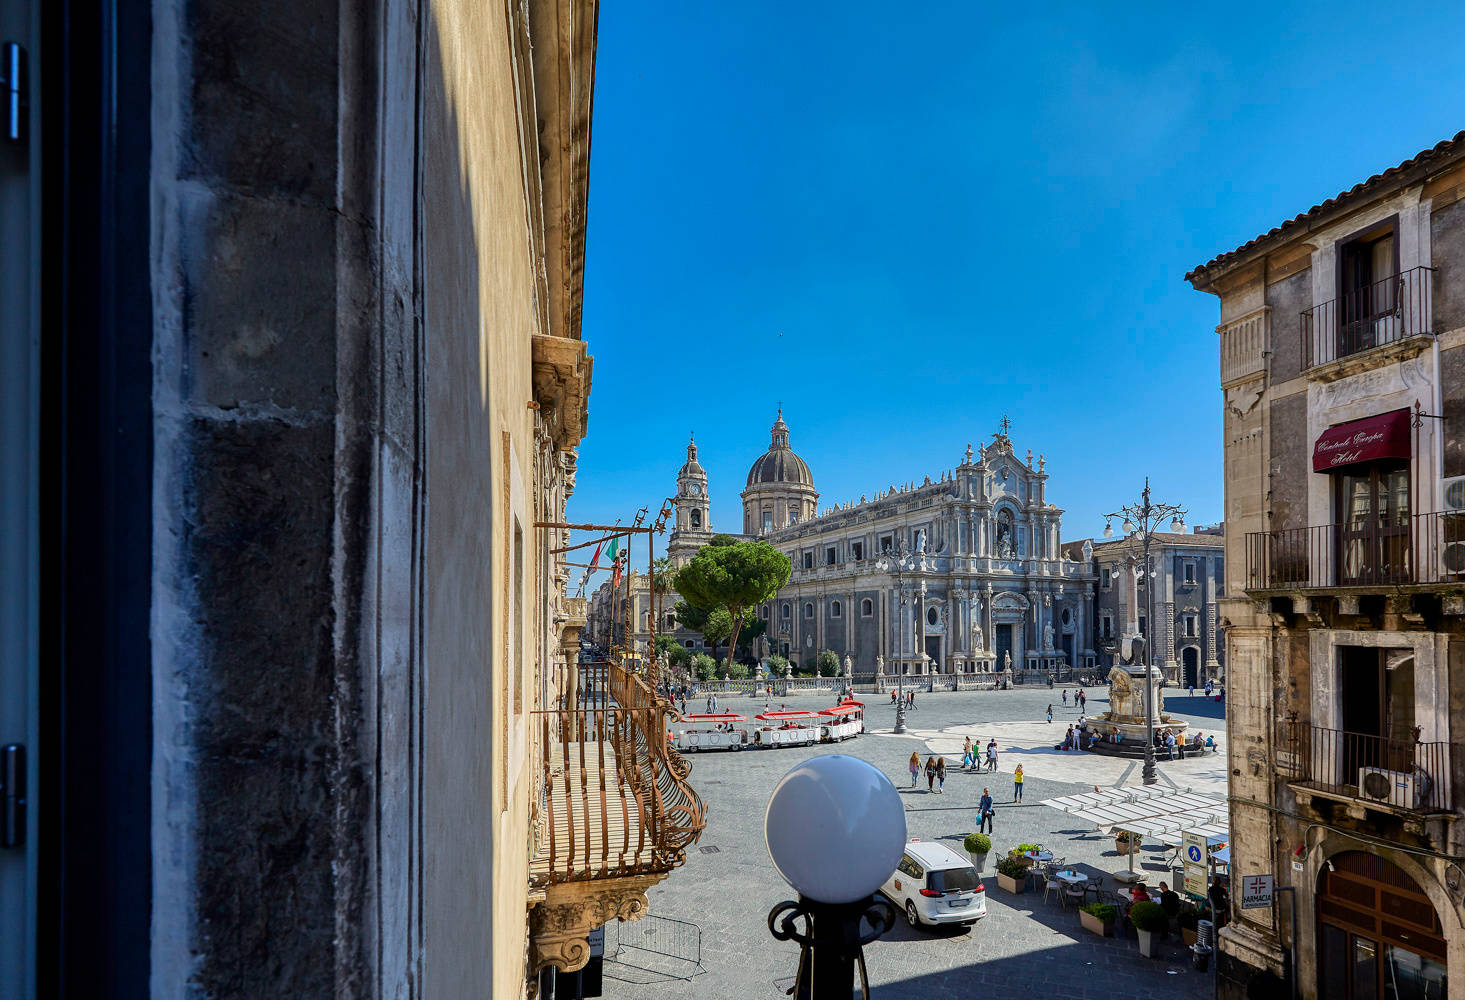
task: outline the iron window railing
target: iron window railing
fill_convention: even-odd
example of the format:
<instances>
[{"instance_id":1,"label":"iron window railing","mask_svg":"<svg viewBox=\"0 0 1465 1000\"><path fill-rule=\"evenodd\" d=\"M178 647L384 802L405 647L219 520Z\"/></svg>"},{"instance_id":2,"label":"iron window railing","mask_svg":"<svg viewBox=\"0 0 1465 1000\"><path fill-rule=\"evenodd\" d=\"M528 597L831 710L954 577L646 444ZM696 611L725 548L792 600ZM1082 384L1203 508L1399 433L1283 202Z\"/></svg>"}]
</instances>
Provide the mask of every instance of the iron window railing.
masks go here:
<instances>
[{"instance_id":1,"label":"iron window railing","mask_svg":"<svg viewBox=\"0 0 1465 1000\"><path fill-rule=\"evenodd\" d=\"M1247 590L1303 589L1419 584L1465 583L1465 512L1442 512L1399 517L1388 522L1327 524L1246 534Z\"/></svg>"},{"instance_id":2,"label":"iron window railing","mask_svg":"<svg viewBox=\"0 0 1465 1000\"><path fill-rule=\"evenodd\" d=\"M1419 266L1345 293L1336 299L1321 303L1301 313L1301 332L1304 370L1380 346L1432 332L1432 268Z\"/></svg>"},{"instance_id":3,"label":"iron window railing","mask_svg":"<svg viewBox=\"0 0 1465 1000\"><path fill-rule=\"evenodd\" d=\"M1423 742L1319 727L1295 720L1286 721L1282 744L1289 757L1277 763L1280 776L1328 791L1411 812L1426 813L1444 812L1453 809L1451 770L1459 750L1448 742Z\"/></svg>"}]
</instances>

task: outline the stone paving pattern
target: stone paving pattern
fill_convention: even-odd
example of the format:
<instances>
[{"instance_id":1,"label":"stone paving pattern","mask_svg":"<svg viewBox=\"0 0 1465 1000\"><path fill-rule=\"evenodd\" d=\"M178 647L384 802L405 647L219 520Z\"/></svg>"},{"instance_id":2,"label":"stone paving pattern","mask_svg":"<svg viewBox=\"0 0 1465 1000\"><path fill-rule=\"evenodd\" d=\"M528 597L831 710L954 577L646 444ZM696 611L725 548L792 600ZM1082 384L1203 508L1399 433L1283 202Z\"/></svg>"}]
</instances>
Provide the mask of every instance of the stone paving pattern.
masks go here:
<instances>
[{"instance_id":1,"label":"stone paving pattern","mask_svg":"<svg viewBox=\"0 0 1465 1000\"><path fill-rule=\"evenodd\" d=\"M1209 997L1214 995L1214 973L1196 973L1178 940L1167 944L1160 959L1143 959L1132 939L1102 939L1080 929L1077 913L1031 892L1015 896L1000 890L991 874L998 854L1021 842L1040 842L1091 877L1125 867L1110 838L1041 802L1045 798L1140 781L1140 762L1052 751L1078 709L1055 702L1060 689L919 694L904 737L891 734L894 711L887 701L868 696L867 733L838 747L692 754L692 782L708 804L708 827L684 866L650 892L650 912L700 925L703 972L691 982L631 983L617 981L615 963L608 964L604 996L642 999L696 996L700 998L779 997L791 982L797 959L797 946L772 940L765 922L769 908L792 894L769 860L761 827L771 787L795 764L819 753L842 752L858 755L890 774L906 805L909 837L947 840L960 853L962 838L976 826L975 807L985 785L991 788L998 807L987 881L988 915L973 927L913 930L902 922L865 951L873 995L885 1000L984 997ZM942 795L910 788L906 762L912 749L947 753L949 766L959 762L962 734L996 735L1003 750L996 774L951 772ZM1160 763L1161 780L1181 787L1225 789L1224 753L1211 758ZM1169 692L1168 711L1206 732L1221 736L1220 704ZM1134 863L1150 873L1150 885L1167 876L1159 845L1148 845ZM762 709L762 699L725 697L718 707L751 716ZM1024 804L1012 805L1012 770L1020 760L1026 772ZM788 708L825 708L831 697L787 698ZM1090 716L1106 709L1102 689L1088 702ZM1042 721L1049 700L1055 701L1053 724Z\"/></svg>"}]
</instances>

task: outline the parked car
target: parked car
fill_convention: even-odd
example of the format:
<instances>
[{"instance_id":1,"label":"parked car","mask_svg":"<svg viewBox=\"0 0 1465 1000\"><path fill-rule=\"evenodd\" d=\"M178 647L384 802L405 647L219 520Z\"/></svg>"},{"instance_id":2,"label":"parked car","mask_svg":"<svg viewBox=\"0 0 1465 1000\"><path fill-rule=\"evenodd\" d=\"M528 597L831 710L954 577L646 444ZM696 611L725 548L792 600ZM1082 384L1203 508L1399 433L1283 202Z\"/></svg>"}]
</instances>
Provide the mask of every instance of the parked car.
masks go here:
<instances>
[{"instance_id":1,"label":"parked car","mask_svg":"<svg viewBox=\"0 0 1465 1000\"><path fill-rule=\"evenodd\" d=\"M985 886L979 873L969 860L943 844L913 840L908 843L900 863L880 891L901 910L912 927L955 923L970 925L987 914Z\"/></svg>"}]
</instances>

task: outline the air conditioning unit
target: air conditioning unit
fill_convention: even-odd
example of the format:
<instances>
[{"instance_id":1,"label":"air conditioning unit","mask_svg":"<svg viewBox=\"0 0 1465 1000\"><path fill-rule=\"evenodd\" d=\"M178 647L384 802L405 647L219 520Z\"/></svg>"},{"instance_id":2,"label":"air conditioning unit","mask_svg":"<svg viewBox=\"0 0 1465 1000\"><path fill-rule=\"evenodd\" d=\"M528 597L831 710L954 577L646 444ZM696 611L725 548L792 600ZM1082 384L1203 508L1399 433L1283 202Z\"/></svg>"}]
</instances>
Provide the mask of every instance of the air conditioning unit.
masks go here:
<instances>
[{"instance_id":1,"label":"air conditioning unit","mask_svg":"<svg viewBox=\"0 0 1465 1000\"><path fill-rule=\"evenodd\" d=\"M1455 577L1465 576L1465 540L1441 540L1440 545L1439 564L1443 575Z\"/></svg>"},{"instance_id":2,"label":"air conditioning unit","mask_svg":"<svg viewBox=\"0 0 1465 1000\"><path fill-rule=\"evenodd\" d=\"M1358 788L1360 797L1373 801L1398 807L1412 809L1416 807L1420 791L1415 776L1409 773L1370 767L1361 767L1358 776Z\"/></svg>"},{"instance_id":3,"label":"air conditioning unit","mask_svg":"<svg viewBox=\"0 0 1465 1000\"><path fill-rule=\"evenodd\" d=\"M1455 476L1442 479L1444 503L1444 511L1449 512L1465 512L1465 476Z\"/></svg>"}]
</instances>

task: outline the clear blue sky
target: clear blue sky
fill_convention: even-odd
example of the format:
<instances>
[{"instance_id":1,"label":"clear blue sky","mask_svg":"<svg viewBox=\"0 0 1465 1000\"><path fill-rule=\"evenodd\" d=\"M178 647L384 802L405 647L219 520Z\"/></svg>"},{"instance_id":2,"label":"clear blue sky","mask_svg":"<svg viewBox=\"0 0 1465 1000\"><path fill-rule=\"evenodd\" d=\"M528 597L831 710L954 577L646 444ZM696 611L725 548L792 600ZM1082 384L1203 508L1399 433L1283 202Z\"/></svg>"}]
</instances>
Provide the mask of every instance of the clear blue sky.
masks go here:
<instances>
[{"instance_id":1,"label":"clear blue sky","mask_svg":"<svg viewBox=\"0 0 1465 1000\"><path fill-rule=\"evenodd\" d=\"M715 528L741 530L739 494L750 464L765 448L780 398L795 450L810 463L825 506L957 465L967 444L986 441L1007 412L1016 449L1047 455L1050 500L1065 509L1065 540L1101 531L1102 513L1134 498L1148 473L1161 499L1190 506L1192 524L1222 516L1221 399L1218 387L1217 300L1182 281L1187 270L1465 127L1465 4L1103 4L659 2L624 2L600 6L583 332L596 364L572 519L614 521L669 496L693 428L710 478Z\"/></svg>"}]
</instances>

